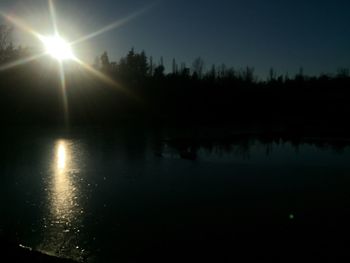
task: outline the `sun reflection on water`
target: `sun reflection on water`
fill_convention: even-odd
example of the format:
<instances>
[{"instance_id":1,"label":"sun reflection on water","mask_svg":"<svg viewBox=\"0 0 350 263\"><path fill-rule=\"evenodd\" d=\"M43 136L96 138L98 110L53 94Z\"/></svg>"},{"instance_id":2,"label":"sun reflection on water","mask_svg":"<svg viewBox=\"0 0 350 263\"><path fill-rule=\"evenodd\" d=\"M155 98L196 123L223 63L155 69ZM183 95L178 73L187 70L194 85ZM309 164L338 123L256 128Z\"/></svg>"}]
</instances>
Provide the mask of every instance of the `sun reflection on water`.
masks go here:
<instances>
[{"instance_id":1,"label":"sun reflection on water","mask_svg":"<svg viewBox=\"0 0 350 263\"><path fill-rule=\"evenodd\" d=\"M64 170L66 166L66 155L67 157L66 148L67 148L65 143L64 141L60 141L58 144L57 151L57 171Z\"/></svg>"},{"instance_id":2,"label":"sun reflection on water","mask_svg":"<svg viewBox=\"0 0 350 263\"><path fill-rule=\"evenodd\" d=\"M75 208L79 206L79 205L76 201L77 198L76 187L74 187L74 182L72 176L74 176L73 172L73 164L71 158L71 154L70 144L66 141L62 140L57 142L56 149L55 163L53 171L54 177L51 194L50 202L52 210L51 212L56 218L56 222L65 223L68 227L71 223L72 218L74 218Z\"/></svg>"},{"instance_id":3,"label":"sun reflection on water","mask_svg":"<svg viewBox=\"0 0 350 263\"><path fill-rule=\"evenodd\" d=\"M57 256L76 259L81 258L83 250L79 247L79 239L81 224L81 218L83 214L83 210L79 201L79 176L78 161L75 155L75 144L68 140L59 140L55 143L54 150L53 159L51 167L51 174L47 183L48 203L47 215L44 218L44 234L43 241L39 248L43 252Z\"/></svg>"}]
</instances>

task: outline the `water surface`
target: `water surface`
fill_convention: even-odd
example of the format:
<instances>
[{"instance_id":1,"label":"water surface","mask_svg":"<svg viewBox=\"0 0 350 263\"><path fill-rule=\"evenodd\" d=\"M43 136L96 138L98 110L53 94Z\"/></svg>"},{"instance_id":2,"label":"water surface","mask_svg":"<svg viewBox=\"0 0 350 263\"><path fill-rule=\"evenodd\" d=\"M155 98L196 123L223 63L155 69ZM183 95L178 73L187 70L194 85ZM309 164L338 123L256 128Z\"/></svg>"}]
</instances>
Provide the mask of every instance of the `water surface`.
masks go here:
<instances>
[{"instance_id":1,"label":"water surface","mask_svg":"<svg viewBox=\"0 0 350 263\"><path fill-rule=\"evenodd\" d=\"M52 255L90 262L127 262L142 258L160 258L166 261L176 258L183 259L192 256L197 259L212 256L228 255L233 259L241 258L243 251L255 252L245 254L248 258L254 254L261 258L285 257L292 250L306 251L311 259L328 256L347 247L348 242L350 206L350 148L345 145L294 143L278 139L268 142L250 138L224 144L197 145L195 158L183 154L183 149L167 142L175 135L163 130L150 130L125 128L110 130L80 130L69 133L46 131L7 135L2 138L0 191L1 203L0 234L2 238L17 242Z\"/></svg>"}]
</instances>

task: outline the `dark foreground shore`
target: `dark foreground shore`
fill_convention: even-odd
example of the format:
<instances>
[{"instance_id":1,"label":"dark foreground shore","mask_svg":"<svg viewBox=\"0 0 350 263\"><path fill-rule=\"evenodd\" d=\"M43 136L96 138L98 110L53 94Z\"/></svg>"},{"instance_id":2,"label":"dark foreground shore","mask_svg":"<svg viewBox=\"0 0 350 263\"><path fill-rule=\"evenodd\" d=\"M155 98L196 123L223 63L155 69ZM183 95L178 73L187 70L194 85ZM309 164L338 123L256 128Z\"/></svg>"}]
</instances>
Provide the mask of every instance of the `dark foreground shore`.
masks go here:
<instances>
[{"instance_id":1,"label":"dark foreground shore","mask_svg":"<svg viewBox=\"0 0 350 263\"><path fill-rule=\"evenodd\" d=\"M73 263L76 262L72 260L59 258L50 256L33 250L29 248L24 247L18 244L7 244L3 242L0 242L1 247L0 250L2 256L0 261L4 263L9 262L24 262L29 263L33 262L38 263Z\"/></svg>"}]
</instances>

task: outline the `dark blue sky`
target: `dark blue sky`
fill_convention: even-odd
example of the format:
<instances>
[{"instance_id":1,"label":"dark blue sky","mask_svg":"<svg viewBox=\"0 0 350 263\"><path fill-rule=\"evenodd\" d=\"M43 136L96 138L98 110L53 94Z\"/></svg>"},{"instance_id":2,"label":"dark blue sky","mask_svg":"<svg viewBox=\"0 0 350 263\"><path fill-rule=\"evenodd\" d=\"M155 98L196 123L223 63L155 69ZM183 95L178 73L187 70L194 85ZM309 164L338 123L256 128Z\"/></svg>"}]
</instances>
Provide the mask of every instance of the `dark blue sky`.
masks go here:
<instances>
[{"instance_id":1,"label":"dark blue sky","mask_svg":"<svg viewBox=\"0 0 350 263\"><path fill-rule=\"evenodd\" d=\"M157 61L163 56L168 65L174 56L179 63L183 61L190 64L195 57L200 56L204 58L208 68L213 63L237 67L254 66L259 76L266 76L270 67L274 67L278 72L294 74L302 65L306 73L313 74L324 72L334 72L340 67L350 67L350 1L342 0L295 0L291 1L283 0L163 0L154 1L148 0L56 0L56 7L61 31L72 38L87 34L143 8L150 7L147 11L120 27L85 43L80 48L85 50L86 59L92 61L92 57L101 53L105 50L109 53L111 60L119 60L132 46L137 50L143 49ZM48 24L42 16L47 10L47 0L6 1L0 3L1 10L19 15L41 30Z\"/></svg>"}]
</instances>

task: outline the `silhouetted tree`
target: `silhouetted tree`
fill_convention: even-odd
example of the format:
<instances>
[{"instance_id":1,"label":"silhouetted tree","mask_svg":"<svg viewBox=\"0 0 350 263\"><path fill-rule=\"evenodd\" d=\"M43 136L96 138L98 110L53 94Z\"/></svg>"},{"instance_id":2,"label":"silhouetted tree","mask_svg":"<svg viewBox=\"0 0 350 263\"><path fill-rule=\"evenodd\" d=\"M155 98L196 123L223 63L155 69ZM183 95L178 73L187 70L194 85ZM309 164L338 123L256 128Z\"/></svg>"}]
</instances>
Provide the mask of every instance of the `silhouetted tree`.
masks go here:
<instances>
[{"instance_id":1,"label":"silhouetted tree","mask_svg":"<svg viewBox=\"0 0 350 263\"><path fill-rule=\"evenodd\" d=\"M184 63L181 63L180 71L180 75L182 79L189 79L190 75L190 70L186 65L186 63L182 62Z\"/></svg>"},{"instance_id":2,"label":"silhouetted tree","mask_svg":"<svg viewBox=\"0 0 350 263\"><path fill-rule=\"evenodd\" d=\"M349 69L340 69L337 74L314 77L305 76L302 70L294 77L278 76L272 68L266 78L260 81L254 74L254 69L249 67L238 70L223 64L218 66L214 65L205 73L203 59L196 58L190 68L183 62L179 69L175 58L172 62L172 73L165 70L163 57L155 64L152 57L148 59L145 52L136 52L133 48L116 63L110 61L106 51L95 60L94 66L122 84L123 89L133 88L131 97L140 99L137 103L127 96L115 89L100 89L104 84L95 80L91 74L78 74L82 71L66 70L67 94L70 107L70 117L79 122L113 123L118 116L131 116L170 118L174 116L180 120L185 119L198 118L202 121L243 121L278 120L285 121L302 119L303 121L327 119L331 123L335 119L346 120L350 113L350 91L346 87L350 86ZM0 121L16 119L39 123L57 121L58 111L51 105L57 105L58 98L56 89L47 89L47 86L55 86L53 78L49 77L47 82L41 82L43 73L50 72L38 61L33 61L30 66L22 65L7 71L0 71ZM11 43L10 31L0 27L0 64L10 60L28 56L32 51L19 47L15 48ZM19 112L16 108L17 104L21 106ZM303 86L311 88L294 89ZM81 86L85 92L79 92Z\"/></svg>"},{"instance_id":3,"label":"silhouetted tree","mask_svg":"<svg viewBox=\"0 0 350 263\"><path fill-rule=\"evenodd\" d=\"M301 67L300 66L299 73L295 76L295 80L299 82L299 83L304 81L304 69Z\"/></svg>"},{"instance_id":4,"label":"silhouetted tree","mask_svg":"<svg viewBox=\"0 0 350 263\"><path fill-rule=\"evenodd\" d=\"M193 75L197 75L199 79L201 79L203 75L204 67L205 64L204 61L201 57L198 57L193 61L192 65L192 69Z\"/></svg>"},{"instance_id":5,"label":"silhouetted tree","mask_svg":"<svg viewBox=\"0 0 350 263\"><path fill-rule=\"evenodd\" d=\"M154 68L153 59L152 55L150 58L149 73L150 76L153 76Z\"/></svg>"},{"instance_id":6,"label":"silhouetted tree","mask_svg":"<svg viewBox=\"0 0 350 263\"><path fill-rule=\"evenodd\" d=\"M137 62L136 61L137 69L139 76L143 78L143 77L147 76L147 75L149 68L149 67L146 54L145 51L142 51L141 54L137 54L136 56Z\"/></svg>"},{"instance_id":7,"label":"silhouetted tree","mask_svg":"<svg viewBox=\"0 0 350 263\"><path fill-rule=\"evenodd\" d=\"M106 51L101 55L101 62L102 70L107 71L109 71L110 67L110 63L108 55Z\"/></svg>"},{"instance_id":8,"label":"silhouetted tree","mask_svg":"<svg viewBox=\"0 0 350 263\"><path fill-rule=\"evenodd\" d=\"M226 78L230 81L234 81L236 78L236 72L234 68L232 67L228 69L227 69L225 74L225 78Z\"/></svg>"},{"instance_id":9,"label":"silhouetted tree","mask_svg":"<svg viewBox=\"0 0 350 263\"><path fill-rule=\"evenodd\" d=\"M178 73L178 66L176 62L175 57L172 62L172 72L174 75Z\"/></svg>"},{"instance_id":10,"label":"silhouetted tree","mask_svg":"<svg viewBox=\"0 0 350 263\"><path fill-rule=\"evenodd\" d=\"M287 71L284 76L285 83L286 81L287 83L290 79L289 74Z\"/></svg>"},{"instance_id":11,"label":"silhouetted tree","mask_svg":"<svg viewBox=\"0 0 350 263\"><path fill-rule=\"evenodd\" d=\"M120 76L125 80L134 82L135 84L141 81L147 76L149 75L150 68L148 64L147 57L144 51L138 54L135 51L133 47L128 53L126 57L121 59L118 68Z\"/></svg>"},{"instance_id":12,"label":"silhouetted tree","mask_svg":"<svg viewBox=\"0 0 350 263\"><path fill-rule=\"evenodd\" d=\"M118 66L117 62L110 62L110 69L112 72L116 72L118 70Z\"/></svg>"},{"instance_id":13,"label":"silhouetted tree","mask_svg":"<svg viewBox=\"0 0 350 263\"><path fill-rule=\"evenodd\" d=\"M242 72L242 77L245 82L249 83L253 83L254 81L254 68L248 67L246 67L245 71Z\"/></svg>"},{"instance_id":14,"label":"silhouetted tree","mask_svg":"<svg viewBox=\"0 0 350 263\"><path fill-rule=\"evenodd\" d=\"M273 68L270 68L269 73L269 81L272 82L276 79L276 73Z\"/></svg>"},{"instance_id":15,"label":"silhouetted tree","mask_svg":"<svg viewBox=\"0 0 350 263\"><path fill-rule=\"evenodd\" d=\"M100 69L101 67L101 61L99 57L97 55L97 58L96 56L93 64L93 67L96 69Z\"/></svg>"},{"instance_id":16,"label":"silhouetted tree","mask_svg":"<svg viewBox=\"0 0 350 263\"><path fill-rule=\"evenodd\" d=\"M216 78L217 75L216 66L217 65L213 64L210 72L211 77Z\"/></svg>"},{"instance_id":17,"label":"silhouetted tree","mask_svg":"<svg viewBox=\"0 0 350 263\"><path fill-rule=\"evenodd\" d=\"M205 79L212 81L216 79L217 75L216 69L216 65L214 63L211 68L206 74Z\"/></svg>"},{"instance_id":18,"label":"silhouetted tree","mask_svg":"<svg viewBox=\"0 0 350 263\"><path fill-rule=\"evenodd\" d=\"M13 31L12 27L10 27L6 25L0 25L0 63L3 62L10 60L13 55L14 51L14 47L12 41L12 35Z\"/></svg>"},{"instance_id":19,"label":"silhouetted tree","mask_svg":"<svg viewBox=\"0 0 350 263\"><path fill-rule=\"evenodd\" d=\"M164 76L165 67L162 65L158 65L154 70L154 77L157 79L163 78Z\"/></svg>"},{"instance_id":20,"label":"silhouetted tree","mask_svg":"<svg viewBox=\"0 0 350 263\"><path fill-rule=\"evenodd\" d=\"M226 74L226 70L227 68L225 64L221 64L218 69L218 77L220 78L224 78Z\"/></svg>"},{"instance_id":21,"label":"silhouetted tree","mask_svg":"<svg viewBox=\"0 0 350 263\"><path fill-rule=\"evenodd\" d=\"M348 78L350 75L349 69L347 68L339 68L337 71L337 77L340 78Z\"/></svg>"}]
</instances>

